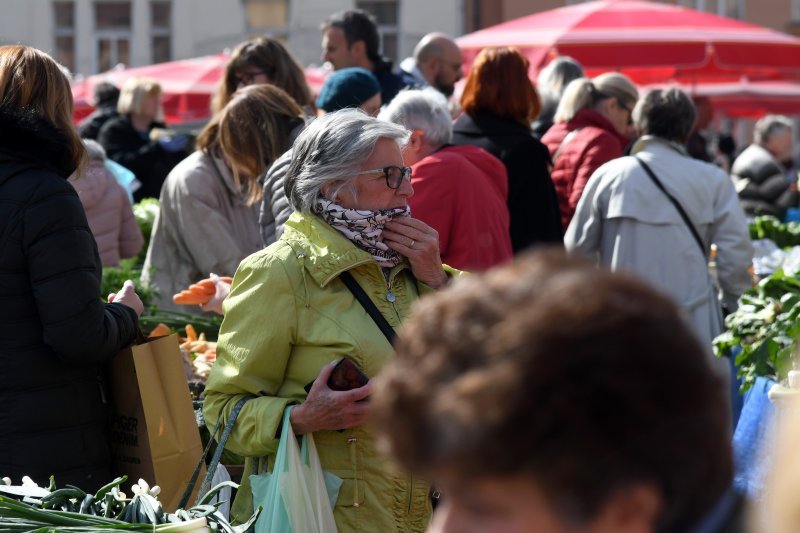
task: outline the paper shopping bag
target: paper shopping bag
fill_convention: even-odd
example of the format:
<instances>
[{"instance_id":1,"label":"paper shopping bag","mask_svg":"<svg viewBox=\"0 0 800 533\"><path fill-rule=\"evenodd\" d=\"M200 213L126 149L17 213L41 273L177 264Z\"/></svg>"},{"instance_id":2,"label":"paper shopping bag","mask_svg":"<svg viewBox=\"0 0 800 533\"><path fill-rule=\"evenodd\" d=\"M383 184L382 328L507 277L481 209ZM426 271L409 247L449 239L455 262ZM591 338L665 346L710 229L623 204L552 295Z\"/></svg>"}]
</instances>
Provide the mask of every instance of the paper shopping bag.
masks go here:
<instances>
[{"instance_id":1,"label":"paper shopping bag","mask_svg":"<svg viewBox=\"0 0 800 533\"><path fill-rule=\"evenodd\" d=\"M174 511L203 452L202 446L181 357L177 334L145 341L125 350L116 356L109 367L109 384L113 401L113 413L111 423L112 468L115 475L126 475L133 484L140 478L161 487L159 499L166 510Z\"/></svg>"}]
</instances>

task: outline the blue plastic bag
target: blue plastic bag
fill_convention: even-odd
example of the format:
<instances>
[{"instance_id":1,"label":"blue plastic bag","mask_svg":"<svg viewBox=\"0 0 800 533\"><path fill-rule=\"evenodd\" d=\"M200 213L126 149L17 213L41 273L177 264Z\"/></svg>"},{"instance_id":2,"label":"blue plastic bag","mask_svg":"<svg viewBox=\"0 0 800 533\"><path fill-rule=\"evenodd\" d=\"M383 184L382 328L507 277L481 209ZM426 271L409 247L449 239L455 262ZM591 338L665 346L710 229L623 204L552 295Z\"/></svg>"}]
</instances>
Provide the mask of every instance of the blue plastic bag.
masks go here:
<instances>
[{"instance_id":1,"label":"blue plastic bag","mask_svg":"<svg viewBox=\"0 0 800 533\"><path fill-rule=\"evenodd\" d=\"M337 532L332 512L342 483L340 478L322 470L312 434L303 435L302 449L299 447L290 423L290 413L293 406L288 406L284 413L281 436L272 472L250 476L254 510L260 505L263 510L254 527L255 533L324 533Z\"/></svg>"},{"instance_id":2,"label":"blue plastic bag","mask_svg":"<svg viewBox=\"0 0 800 533\"><path fill-rule=\"evenodd\" d=\"M776 383L764 377L758 377L752 387L746 394L743 407L733 437L733 446L735 467L734 484L736 490L754 500L760 496L764 484L764 480L770 464L768 453L772 445L769 428L773 422L775 407L768 398L769 391Z\"/></svg>"},{"instance_id":3,"label":"blue plastic bag","mask_svg":"<svg viewBox=\"0 0 800 533\"><path fill-rule=\"evenodd\" d=\"M141 187L141 183L136 178L135 174L129 169L110 159L106 159L104 163L105 168L109 170L116 179L125 189L129 196L129 200L133 205L133 192L134 192Z\"/></svg>"},{"instance_id":4,"label":"blue plastic bag","mask_svg":"<svg viewBox=\"0 0 800 533\"><path fill-rule=\"evenodd\" d=\"M800 221L800 208L792 207L787 209L785 217L784 222L796 222Z\"/></svg>"}]
</instances>

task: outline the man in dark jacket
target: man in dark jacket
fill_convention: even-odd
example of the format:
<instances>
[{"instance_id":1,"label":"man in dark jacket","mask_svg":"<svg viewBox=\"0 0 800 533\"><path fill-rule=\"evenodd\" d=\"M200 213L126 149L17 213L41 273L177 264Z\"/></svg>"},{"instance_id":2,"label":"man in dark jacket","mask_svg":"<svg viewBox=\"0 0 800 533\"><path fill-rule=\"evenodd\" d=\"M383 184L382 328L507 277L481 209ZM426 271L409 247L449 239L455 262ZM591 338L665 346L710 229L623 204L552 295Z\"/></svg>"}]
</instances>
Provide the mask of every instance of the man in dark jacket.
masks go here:
<instances>
[{"instance_id":1,"label":"man in dark jacket","mask_svg":"<svg viewBox=\"0 0 800 533\"><path fill-rule=\"evenodd\" d=\"M94 490L111 479L107 432L108 400L102 377L103 365L121 349L134 341L137 330L137 310L120 303L102 303L100 291L101 267L98 251L76 191L66 180L75 169L67 136L33 111L0 107L0 220L0 350L0 475L9 476L17 484L25 474L45 487L51 474L59 485L74 484L86 490Z\"/></svg>"},{"instance_id":2,"label":"man in dark jacket","mask_svg":"<svg viewBox=\"0 0 800 533\"><path fill-rule=\"evenodd\" d=\"M743 208L748 215L768 214L783 219L788 208L798 206L797 178L788 179L786 170L780 162L791 158L793 154L793 125L790 119L784 116L768 115L757 121L754 131L754 142L737 157L732 166L731 173Z\"/></svg>"},{"instance_id":3,"label":"man in dark jacket","mask_svg":"<svg viewBox=\"0 0 800 533\"><path fill-rule=\"evenodd\" d=\"M379 34L374 18L364 11L356 9L333 14L320 26L323 33L321 61L330 62L335 70L350 67L360 67L370 71L376 76L382 88L381 99L384 104L389 103L404 86L402 79L392 71L392 63L379 54Z\"/></svg>"}]
</instances>

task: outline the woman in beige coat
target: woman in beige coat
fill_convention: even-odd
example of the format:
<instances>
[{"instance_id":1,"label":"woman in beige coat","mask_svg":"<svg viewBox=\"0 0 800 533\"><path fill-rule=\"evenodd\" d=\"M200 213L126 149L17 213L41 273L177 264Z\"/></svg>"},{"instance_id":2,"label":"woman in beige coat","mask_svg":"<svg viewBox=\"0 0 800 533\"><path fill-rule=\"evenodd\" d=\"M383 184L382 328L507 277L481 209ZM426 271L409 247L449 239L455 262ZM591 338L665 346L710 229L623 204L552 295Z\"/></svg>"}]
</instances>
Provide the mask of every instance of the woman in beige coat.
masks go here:
<instances>
[{"instance_id":1,"label":"woman in beige coat","mask_svg":"<svg viewBox=\"0 0 800 533\"><path fill-rule=\"evenodd\" d=\"M221 275L233 275L241 260L262 247L258 223L258 213L262 190L257 179L275 159L288 149L291 130L302 123L302 111L295 101L281 89L268 85L255 85L241 89L221 112L217 114L198 137L196 151L172 170L162 188L160 212L156 219L141 279L159 293L155 301L159 307L174 308L171 296L212 272ZM181 309L198 312L198 307Z\"/></svg>"},{"instance_id":2,"label":"woman in beige coat","mask_svg":"<svg viewBox=\"0 0 800 533\"><path fill-rule=\"evenodd\" d=\"M712 360L711 341L723 331L722 303L731 311L735 310L738 298L751 284L748 268L752 258L752 248L744 215L730 178L716 166L689 157L685 145L694 123L695 111L690 98L678 89L653 90L639 102L633 114L640 137L633 149L634 157L619 158L602 166L590 177L565 236L566 249L579 251L596 258L604 266L638 275L671 297L679 306ZM656 177L681 206L702 243L698 243L678 210L648 175L641 162L648 166ZM716 261L719 291L708 269L708 255L712 243L718 246ZM727 374L727 362L713 361Z\"/></svg>"},{"instance_id":3,"label":"woman in beige coat","mask_svg":"<svg viewBox=\"0 0 800 533\"><path fill-rule=\"evenodd\" d=\"M119 265L120 260L137 256L144 243L144 238L135 219L127 192L104 166L106 157L104 149L95 141L85 139L84 143L89 157L89 163L80 176L74 175L68 180L76 190L83 205L90 228L97 243L102 265L115 267Z\"/></svg>"}]
</instances>

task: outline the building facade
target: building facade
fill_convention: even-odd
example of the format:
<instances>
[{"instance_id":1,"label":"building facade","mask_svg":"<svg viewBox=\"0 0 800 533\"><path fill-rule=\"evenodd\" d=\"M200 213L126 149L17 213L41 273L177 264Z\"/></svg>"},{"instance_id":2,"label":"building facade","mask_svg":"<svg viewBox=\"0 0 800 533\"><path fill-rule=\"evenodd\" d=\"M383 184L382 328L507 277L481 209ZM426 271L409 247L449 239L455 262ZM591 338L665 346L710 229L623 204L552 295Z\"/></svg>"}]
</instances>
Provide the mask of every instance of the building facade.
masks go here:
<instances>
[{"instance_id":1,"label":"building facade","mask_svg":"<svg viewBox=\"0 0 800 533\"><path fill-rule=\"evenodd\" d=\"M261 0L3 0L3 15L0 19L0 44L23 43L45 50L75 73L87 75L105 71L120 63L130 66L138 66L217 53L254 36L265 34L283 40L302 65L320 64L321 51L320 23L333 12L357 7L369 11L378 19L385 56L397 61L410 54L419 38L430 31L441 31L456 36L464 32L463 0Z\"/></svg>"},{"instance_id":2,"label":"building facade","mask_svg":"<svg viewBox=\"0 0 800 533\"><path fill-rule=\"evenodd\" d=\"M664 3L679 5L746 21L755 24L771 28L785 33L800 34L800 0L654 0ZM465 33L471 32L509 20L539 12L584 2L590 0L466 0L464 6Z\"/></svg>"}]
</instances>

